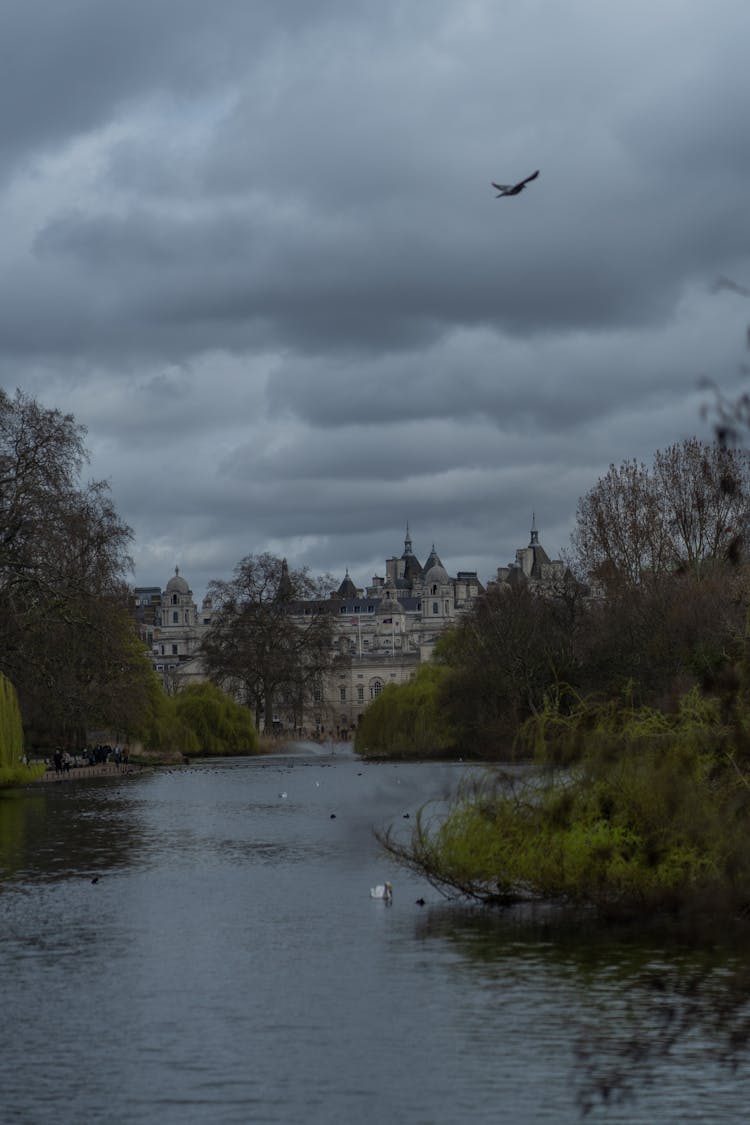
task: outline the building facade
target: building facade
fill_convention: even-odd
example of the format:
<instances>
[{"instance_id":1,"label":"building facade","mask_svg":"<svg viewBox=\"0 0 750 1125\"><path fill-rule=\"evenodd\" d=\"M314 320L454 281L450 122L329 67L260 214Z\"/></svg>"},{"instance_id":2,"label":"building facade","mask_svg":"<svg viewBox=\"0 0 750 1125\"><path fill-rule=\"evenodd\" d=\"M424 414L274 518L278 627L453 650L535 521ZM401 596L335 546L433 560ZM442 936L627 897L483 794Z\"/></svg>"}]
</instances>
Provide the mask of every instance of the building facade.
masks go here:
<instances>
[{"instance_id":1,"label":"building facade","mask_svg":"<svg viewBox=\"0 0 750 1125\"><path fill-rule=\"evenodd\" d=\"M199 610L186 580L175 566L175 572L162 591L159 587L136 587L134 591L134 613L141 638L148 651L152 666L168 691L172 692L189 682L205 679L200 658L200 648L203 637L211 623L212 607L210 598L205 597Z\"/></svg>"},{"instance_id":2,"label":"building facade","mask_svg":"<svg viewBox=\"0 0 750 1125\"><path fill-rule=\"evenodd\" d=\"M483 589L475 571L461 571L454 578L445 569L434 545L423 566L416 557L407 525L403 554L386 559L384 576L374 576L369 586L358 589L347 573L339 588L323 603L295 603L294 610L299 615L325 610L337 621L335 643L340 660L335 670L318 689L310 703L303 726L306 733L343 738L350 737L366 707L389 684L402 684L414 676L421 662L429 659L441 634L472 605Z\"/></svg>"},{"instance_id":3,"label":"building facade","mask_svg":"<svg viewBox=\"0 0 750 1125\"><path fill-rule=\"evenodd\" d=\"M374 576L368 586L358 589L347 572L339 587L322 600L292 602L290 611L302 619L308 615L323 612L335 619L334 641L335 669L312 690L309 699L285 708L283 700L275 701L274 728L285 733L292 731L308 737L350 738L365 708L390 684L401 684L414 677L421 662L429 660L441 635L472 607L484 590L476 571L458 571L455 577L447 572L434 545L423 565L415 555L407 524L403 554L385 559L385 574ZM135 589L134 610L140 633L154 668L169 692L206 678L200 654L201 643L211 624L213 608L209 597L204 599L199 611L189 585L177 568L165 587L139 587ZM566 577L567 569L561 560L551 560L541 545L533 517L529 545L516 551L515 562L497 569L496 584L527 581L533 590L543 595L554 594Z\"/></svg>"}]
</instances>

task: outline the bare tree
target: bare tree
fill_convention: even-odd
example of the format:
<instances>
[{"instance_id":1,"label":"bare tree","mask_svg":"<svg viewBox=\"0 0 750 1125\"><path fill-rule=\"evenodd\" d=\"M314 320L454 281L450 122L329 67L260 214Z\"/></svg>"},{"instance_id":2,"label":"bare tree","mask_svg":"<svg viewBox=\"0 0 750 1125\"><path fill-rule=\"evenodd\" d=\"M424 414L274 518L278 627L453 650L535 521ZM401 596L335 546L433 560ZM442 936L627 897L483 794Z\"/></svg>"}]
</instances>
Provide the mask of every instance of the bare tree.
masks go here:
<instances>
[{"instance_id":1,"label":"bare tree","mask_svg":"<svg viewBox=\"0 0 750 1125\"><path fill-rule=\"evenodd\" d=\"M328 611L326 595L332 584L331 577L313 578L306 569L289 571L285 560L266 553L247 556L236 566L231 581L213 581L208 588L216 608L210 628L201 648L210 676L220 684L233 686L244 702L254 710L257 724L263 715L266 731L272 728L275 704L283 699L297 708L332 667L335 660L333 645L336 624Z\"/></svg>"},{"instance_id":2,"label":"bare tree","mask_svg":"<svg viewBox=\"0 0 750 1125\"><path fill-rule=\"evenodd\" d=\"M85 430L76 424L72 416L44 408L18 390L13 398L0 390L0 593L7 595L15 590L49 592L49 569L56 559L49 549L49 535L59 527L61 513L66 511L68 498L75 492L77 478L86 458L83 440Z\"/></svg>"},{"instance_id":3,"label":"bare tree","mask_svg":"<svg viewBox=\"0 0 750 1125\"><path fill-rule=\"evenodd\" d=\"M699 575L708 563L723 559L745 539L750 511L750 473L745 453L691 438L656 453L652 470L635 461L624 461L619 468L611 465L606 475L579 501L572 544L582 569L613 586L618 583L632 586L660 580L663 576L687 568Z\"/></svg>"},{"instance_id":4,"label":"bare tree","mask_svg":"<svg viewBox=\"0 0 750 1125\"><path fill-rule=\"evenodd\" d=\"M126 613L126 575L132 565L128 553L132 532L117 515L106 482L79 483L79 475L87 459L83 430L71 415L44 408L19 391L13 398L0 390L0 665L18 689L26 726L51 738L79 742L87 724L115 721L124 726L129 713L133 718L147 694L147 662Z\"/></svg>"},{"instance_id":5,"label":"bare tree","mask_svg":"<svg viewBox=\"0 0 750 1125\"><path fill-rule=\"evenodd\" d=\"M729 552L745 545L750 513L750 475L747 456L744 452L691 438L655 454L653 476L654 482L667 525L671 551L671 565L687 568L699 575L706 563L725 558Z\"/></svg>"}]
</instances>

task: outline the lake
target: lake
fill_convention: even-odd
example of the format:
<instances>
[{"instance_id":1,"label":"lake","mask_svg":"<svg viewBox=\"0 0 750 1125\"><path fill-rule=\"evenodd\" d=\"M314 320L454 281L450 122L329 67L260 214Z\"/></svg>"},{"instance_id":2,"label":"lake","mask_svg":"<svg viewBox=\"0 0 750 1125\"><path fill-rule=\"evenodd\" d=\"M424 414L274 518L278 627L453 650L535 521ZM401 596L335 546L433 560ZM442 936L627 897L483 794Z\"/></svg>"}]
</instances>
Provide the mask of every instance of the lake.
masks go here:
<instances>
[{"instance_id":1,"label":"lake","mask_svg":"<svg viewBox=\"0 0 750 1125\"><path fill-rule=\"evenodd\" d=\"M585 916L564 926L542 911L527 917L448 902L423 879L399 868L379 850L372 828L393 824L406 833L422 803L444 801L467 769L459 763L362 763L346 748L301 745L284 757L205 761L128 778L50 784L0 799L0 956L3 1031L0 1080L3 1123L117 1125L409 1123L413 1124L578 1122L592 1089L590 1121L641 1123L746 1121L750 1085L744 1060L734 1071L714 1058L712 1034L699 1020L667 1056L626 1061L625 1046L659 1026L659 1000L643 978L691 966L691 951L601 928ZM631 1100L605 1105L600 1095L610 1067L627 1073ZM389 879L395 888L392 906L370 898L370 887ZM715 971L720 980L731 956L721 954Z\"/></svg>"}]
</instances>

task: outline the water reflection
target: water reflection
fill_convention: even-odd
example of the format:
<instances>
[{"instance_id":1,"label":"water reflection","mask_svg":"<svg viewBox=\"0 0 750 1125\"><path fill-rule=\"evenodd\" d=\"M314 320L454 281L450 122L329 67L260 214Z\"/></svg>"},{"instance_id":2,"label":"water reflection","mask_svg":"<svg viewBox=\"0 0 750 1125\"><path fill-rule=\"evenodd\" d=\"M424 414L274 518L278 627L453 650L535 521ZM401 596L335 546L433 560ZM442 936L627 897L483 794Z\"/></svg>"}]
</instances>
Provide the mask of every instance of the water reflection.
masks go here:
<instances>
[{"instance_id":1,"label":"water reflection","mask_svg":"<svg viewBox=\"0 0 750 1125\"><path fill-rule=\"evenodd\" d=\"M506 1000L516 990L531 995L562 989L567 999L554 1005L558 1034L567 1034L574 1045L575 1067L571 1072L582 1116L613 1103L634 1104L668 1072L671 1080L682 1073L682 1096L712 1084L716 1089L748 1083L747 1051L750 1040L750 973L747 956L750 936L745 925L739 923L733 933L710 934L689 926L676 931L673 919L614 924L599 922L591 911L544 906L521 906L503 911L457 906L433 908L416 926L416 937L425 943L446 941L461 951L457 972L481 981L486 992Z\"/></svg>"},{"instance_id":2,"label":"water reflection","mask_svg":"<svg viewBox=\"0 0 750 1125\"><path fill-rule=\"evenodd\" d=\"M131 808L126 789L109 779L92 779L6 793L0 796L0 881L12 878L22 878L29 881L47 881L87 875L91 877L130 865L138 845L130 812Z\"/></svg>"},{"instance_id":3,"label":"water reflection","mask_svg":"<svg viewBox=\"0 0 750 1125\"><path fill-rule=\"evenodd\" d=\"M588 1104L593 1119L640 1125L670 1122L743 1120L748 1091L743 1067L734 1074L708 1057L719 1027L696 1014L692 998L670 984L658 993L648 980L689 981L702 964L689 945L671 945L658 933L597 927L591 915L501 913L445 903L432 888L378 851L372 828L405 821L425 800L443 798L462 774L456 765L367 764L339 754L209 763L117 781L73 783L25 795L0 812L3 1008L5 1027L21 1029L4 1044L3 1119L54 1125L83 1121L115 1121L120 1125L226 1125L406 1121L428 1125L577 1122ZM628 1054L633 1041L655 1042L670 1004L678 1009L669 1026L691 1026L664 1054ZM714 961L702 979L723 998L737 949L708 950ZM395 887L393 907L371 899L368 888L389 879ZM604 1089L625 1090L624 1072L635 1101L604 1106ZM106 1063L70 1066L97 1051Z\"/></svg>"},{"instance_id":4,"label":"water reflection","mask_svg":"<svg viewBox=\"0 0 750 1125\"><path fill-rule=\"evenodd\" d=\"M24 791L5 790L0 792L0 879L18 874L24 869L28 842L36 837L35 824L38 828L44 819L45 803L43 796L28 794Z\"/></svg>"}]
</instances>

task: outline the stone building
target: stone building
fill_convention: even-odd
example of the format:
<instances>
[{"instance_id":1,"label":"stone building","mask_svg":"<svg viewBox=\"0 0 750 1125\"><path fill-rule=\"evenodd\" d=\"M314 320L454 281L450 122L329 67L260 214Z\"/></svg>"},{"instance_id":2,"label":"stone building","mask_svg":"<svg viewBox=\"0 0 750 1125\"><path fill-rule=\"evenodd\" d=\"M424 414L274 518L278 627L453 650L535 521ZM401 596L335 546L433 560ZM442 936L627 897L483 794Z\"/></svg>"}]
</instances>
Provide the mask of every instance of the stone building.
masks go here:
<instances>
[{"instance_id":1,"label":"stone building","mask_svg":"<svg viewBox=\"0 0 750 1125\"><path fill-rule=\"evenodd\" d=\"M183 687L187 681L204 679L199 653L201 641L211 621L212 607L210 598L204 598L199 611L186 580L175 566L175 572L162 591L157 587L136 587L134 591L134 613L141 637L148 650L152 665L168 690L175 690L178 683Z\"/></svg>"},{"instance_id":2,"label":"stone building","mask_svg":"<svg viewBox=\"0 0 750 1125\"><path fill-rule=\"evenodd\" d=\"M483 589L475 571L461 571L454 577L449 575L438 555L434 545L424 565L416 557L407 525L403 554L386 559L384 576L374 576L370 585L363 589L357 588L347 573L339 588L323 603L297 603L294 610L301 615L324 610L334 616L338 623L335 643L341 659L339 666L315 694L302 725L311 733L348 737L355 728L364 709L390 683L400 684L414 676L420 663L429 659L442 632L470 607Z\"/></svg>"},{"instance_id":3,"label":"stone building","mask_svg":"<svg viewBox=\"0 0 750 1125\"><path fill-rule=\"evenodd\" d=\"M476 571L459 571L453 577L442 563L434 544L424 564L416 557L407 524L403 554L385 559L385 574L374 576L368 586L358 589L347 571L338 588L321 600L292 602L292 612L300 617L324 611L336 620L334 644L338 659L333 673L317 686L303 705L285 708L282 700L276 702L275 726L282 731L303 731L307 736L350 737L366 707L389 684L402 684L414 676L421 662L429 660L442 633L459 619L485 590ZM164 587L136 587L134 613L155 670L169 691L205 678L199 648L212 619L212 602L206 597L199 611L185 577L177 569ZM562 560L551 560L541 545L533 517L529 545L516 551L515 562L499 569L491 585L526 581L541 595L554 595L570 575Z\"/></svg>"},{"instance_id":4,"label":"stone building","mask_svg":"<svg viewBox=\"0 0 750 1125\"><path fill-rule=\"evenodd\" d=\"M507 566L497 568L496 583L502 585L520 580L526 582L533 591L545 596L553 595L562 590L564 584L571 579L569 569L561 559L551 560L540 543L534 515L533 513L529 544L525 547L517 549L515 560Z\"/></svg>"}]
</instances>

